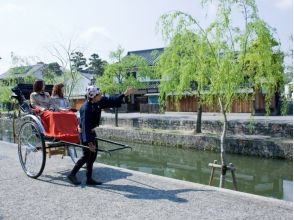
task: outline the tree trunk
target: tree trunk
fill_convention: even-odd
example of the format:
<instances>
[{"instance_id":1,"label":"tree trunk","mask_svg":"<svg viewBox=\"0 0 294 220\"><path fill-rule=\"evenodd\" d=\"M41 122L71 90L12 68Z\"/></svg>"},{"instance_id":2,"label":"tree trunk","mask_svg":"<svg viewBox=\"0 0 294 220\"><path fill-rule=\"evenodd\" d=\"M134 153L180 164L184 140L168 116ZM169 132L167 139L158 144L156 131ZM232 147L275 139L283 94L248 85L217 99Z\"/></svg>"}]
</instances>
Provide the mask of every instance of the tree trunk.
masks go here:
<instances>
[{"instance_id":1,"label":"tree trunk","mask_svg":"<svg viewBox=\"0 0 294 220\"><path fill-rule=\"evenodd\" d=\"M118 127L118 109L119 108L115 107L115 126Z\"/></svg>"},{"instance_id":2,"label":"tree trunk","mask_svg":"<svg viewBox=\"0 0 294 220\"><path fill-rule=\"evenodd\" d=\"M201 122L202 118L201 120L202 116L202 106L203 105L199 104L197 112L197 116L196 127L196 133L201 133Z\"/></svg>"},{"instance_id":3,"label":"tree trunk","mask_svg":"<svg viewBox=\"0 0 294 220\"><path fill-rule=\"evenodd\" d=\"M221 169L220 183L219 187L223 188L224 186L225 181L226 167L225 149L225 143L227 128L227 119L226 112L224 108L223 104L220 98L219 97L219 102L222 114L223 114L224 120L223 125L223 129L222 134L220 139L221 155L222 171Z\"/></svg>"}]
</instances>

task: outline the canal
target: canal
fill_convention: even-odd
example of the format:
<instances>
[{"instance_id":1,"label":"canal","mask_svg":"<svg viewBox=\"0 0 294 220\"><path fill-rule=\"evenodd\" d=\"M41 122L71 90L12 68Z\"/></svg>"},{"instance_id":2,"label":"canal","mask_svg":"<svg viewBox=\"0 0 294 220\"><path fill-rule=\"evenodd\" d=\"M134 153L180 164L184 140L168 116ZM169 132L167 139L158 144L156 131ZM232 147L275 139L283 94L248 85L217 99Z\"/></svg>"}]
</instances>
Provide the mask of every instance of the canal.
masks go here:
<instances>
[{"instance_id":1,"label":"canal","mask_svg":"<svg viewBox=\"0 0 294 220\"><path fill-rule=\"evenodd\" d=\"M106 154L102 154L97 158L97 162L138 171L178 179L207 185L210 177L210 169L207 164L216 160L220 161L220 153L198 151L190 149L175 148L171 147L156 146L133 143L125 143L132 146L132 150L127 149L115 152L110 156ZM239 191L250 193L263 196L276 198L289 201L293 201L293 161L273 159L268 159L231 154L227 154L227 161L234 164L236 171L237 182ZM0 129L0 140L13 142L11 130ZM231 174L228 172L225 184L225 188L233 189ZM215 173L213 185L218 187L219 181L219 171ZM99 147L107 149L114 148L108 144L101 144L99 141Z\"/></svg>"},{"instance_id":2,"label":"canal","mask_svg":"<svg viewBox=\"0 0 294 220\"><path fill-rule=\"evenodd\" d=\"M128 149L113 153L112 156L103 153L96 161L106 164L129 169L152 174L208 185L211 170L207 164L216 160L220 161L220 153L198 151L190 149L186 149L170 147L148 145L129 143L125 143L133 147L132 151ZM234 164L236 171L237 182L239 191L290 201L293 201L293 162L285 160L269 159L231 154L227 154L227 161ZM227 176L225 184L225 188L233 189L232 178L230 172L227 172ZM213 185L218 187L220 174L218 170L215 174ZM112 147L105 144L101 148L101 143L99 143L100 148L109 149Z\"/></svg>"}]
</instances>

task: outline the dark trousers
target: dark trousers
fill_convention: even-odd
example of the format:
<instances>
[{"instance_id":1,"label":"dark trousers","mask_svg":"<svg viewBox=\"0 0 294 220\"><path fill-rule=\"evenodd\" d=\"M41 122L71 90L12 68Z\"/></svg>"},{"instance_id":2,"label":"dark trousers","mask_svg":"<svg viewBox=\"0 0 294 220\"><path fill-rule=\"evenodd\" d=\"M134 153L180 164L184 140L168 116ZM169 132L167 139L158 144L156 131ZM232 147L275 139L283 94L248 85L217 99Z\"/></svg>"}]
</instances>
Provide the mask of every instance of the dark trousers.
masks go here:
<instances>
[{"instance_id":1,"label":"dark trousers","mask_svg":"<svg viewBox=\"0 0 294 220\"><path fill-rule=\"evenodd\" d=\"M86 148L83 148L83 156L79 159L71 172L71 175L76 175L80 168L86 163L87 173L86 172L87 179L93 178L92 177L93 164L95 161L97 156L97 143L96 145L96 151L94 152L93 152ZM85 144L84 144L82 145L89 146Z\"/></svg>"}]
</instances>

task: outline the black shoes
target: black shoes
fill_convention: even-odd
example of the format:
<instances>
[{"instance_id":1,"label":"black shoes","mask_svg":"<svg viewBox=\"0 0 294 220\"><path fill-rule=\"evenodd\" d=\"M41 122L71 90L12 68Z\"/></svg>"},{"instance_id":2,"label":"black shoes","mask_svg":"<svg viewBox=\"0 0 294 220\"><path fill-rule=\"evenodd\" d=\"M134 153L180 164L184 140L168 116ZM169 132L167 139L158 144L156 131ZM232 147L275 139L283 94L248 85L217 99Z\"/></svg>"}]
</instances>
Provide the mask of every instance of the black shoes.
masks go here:
<instances>
[{"instance_id":1,"label":"black shoes","mask_svg":"<svg viewBox=\"0 0 294 220\"><path fill-rule=\"evenodd\" d=\"M82 183L79 181L78 180L76 177L76 176L70 174L70 175L67 176L71 183L75 185L79 185Z\"/></svg>"},{"instance_id":2,"label":"black shoes","mask_svg":"<svg viewBox=\"0 0 294 220\"><path fill-rule=\"evenodd\" d=\"M67 177L72 184L76 185L80 185L81 183L76 177L75 175L69 174ZM97 181L91 178L89 179L87 179L86 184L88 185L92 185L92 186L96 185L100 185L103 183L98 181Z\"/></svg>"},{"instance_id":3,"label":"black shoes","mask_svg":"<svg viewBox=\"0 0 294 220\"><path fill-rule=\"evenodd\" d=\"M97 181L91 178L89 179L87 179L86 184L89 185L100 185L103 183L98 181Z\"/></svg>"}]
</instances>

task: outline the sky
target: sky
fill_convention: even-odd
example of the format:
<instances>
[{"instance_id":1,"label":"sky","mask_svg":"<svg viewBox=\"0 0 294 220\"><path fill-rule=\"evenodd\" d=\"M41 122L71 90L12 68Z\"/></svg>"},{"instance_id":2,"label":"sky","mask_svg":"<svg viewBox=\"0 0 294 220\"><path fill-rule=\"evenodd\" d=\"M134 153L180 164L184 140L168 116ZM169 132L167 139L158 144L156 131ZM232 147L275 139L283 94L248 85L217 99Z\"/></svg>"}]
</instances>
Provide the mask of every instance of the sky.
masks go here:
<instances>
[{"instance_id":1,"label":"sky","mask_svg":"<svg viewBox=\"0 0 294 220\"><path fill-rule=\"evenodd\" d=\"M76 48L83 53L87 59L91 54L96 53L103 59L109 60L109 53L116 50L119 45L125 49L125 53L129 51L157 48L166 46L160 34L156 32L156 23L161 15L172 11L179 10L190 14L199 21L201 25L206 26L215 15L216 7L214 3L210 4L207 9L203 9L200 4L200 0L82 0L25 0L0 0L0 58L0 74L3 73L13 66L11 59L11 52L19 56L26 58L32 64L41 61L48 63L58 61L52 54L59 45L68 46L71 41L71 48ZM260 17L266 21L270 26L276 28L276 37L280 38L282 50L287 52L294 46L290 37L293 33L293 0L256 0ZM237 17L236 22L241 19Z\"/></svg>"}]
</instances>

